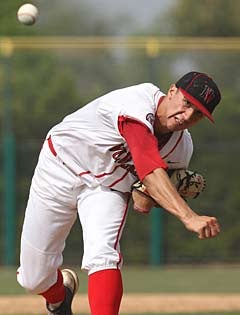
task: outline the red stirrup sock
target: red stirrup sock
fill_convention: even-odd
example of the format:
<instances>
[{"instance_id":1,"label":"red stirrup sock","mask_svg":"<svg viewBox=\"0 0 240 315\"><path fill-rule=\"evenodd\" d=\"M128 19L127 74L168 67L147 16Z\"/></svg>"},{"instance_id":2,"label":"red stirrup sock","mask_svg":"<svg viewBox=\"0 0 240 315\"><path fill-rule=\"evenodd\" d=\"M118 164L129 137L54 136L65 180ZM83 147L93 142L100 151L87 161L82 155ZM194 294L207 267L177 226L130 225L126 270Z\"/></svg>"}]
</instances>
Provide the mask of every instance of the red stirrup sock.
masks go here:
<instances>
[{"instance_id":1,"label":"red stirrup sock","mask_svg":"<svg viewBox=\"0 0 240 315\"><path fill-rule=\"evenodd\" d=\"M96 272L90 275L88 279L88 295L91 312L91 315L118 315L119 310L123 292L123 289L121 273L119 269L107 269L100 271Z\"/></svg>"},{"instance_id":2,"label":"red stirrup sock","mask_svg":"<svg viewBox=\"0 0 240 315\"><path fill-rule=\"evenodd\" d=\"M63 278L62 274L60 270L58 270L58 273L57 282L46 291L40 294L41 295L44 297L49 304L55 304L64 300L65 296L65 289L63 283Z\"/></svg>"}]
</instances>

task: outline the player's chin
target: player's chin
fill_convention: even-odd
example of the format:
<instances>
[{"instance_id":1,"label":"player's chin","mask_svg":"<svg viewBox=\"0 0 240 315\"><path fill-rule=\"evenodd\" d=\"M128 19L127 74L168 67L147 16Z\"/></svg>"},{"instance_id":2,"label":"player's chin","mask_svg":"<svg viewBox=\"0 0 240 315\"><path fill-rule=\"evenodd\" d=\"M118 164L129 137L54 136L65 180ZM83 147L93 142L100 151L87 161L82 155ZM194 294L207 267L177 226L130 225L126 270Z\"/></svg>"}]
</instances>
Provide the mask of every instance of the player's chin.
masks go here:
<instances>
[{"instance_id":1,"label":"player's chin","mask_svg":"<svg viewBox=\"0 0 240 315\"><path fill-rule=\"evenodd\" d=\"M170 133L171 132L179 131L185 129L186 129L185 123L180 124L178 120L177 120L173 117L171 117L168 121L167 127Z\"/></svg>"},{"instance_id":2,"label":"player's chin","mask_svg":"<svg viewBox=\"0 0 240 315\"><path fill-rule=\"evenodd\" d=\"M170 132L173 132L182 130L186 129L186 126L184 124L180 125L181 124L172 123L174 124L169 124L168 128Z\"/></svg>"}]
</instances>

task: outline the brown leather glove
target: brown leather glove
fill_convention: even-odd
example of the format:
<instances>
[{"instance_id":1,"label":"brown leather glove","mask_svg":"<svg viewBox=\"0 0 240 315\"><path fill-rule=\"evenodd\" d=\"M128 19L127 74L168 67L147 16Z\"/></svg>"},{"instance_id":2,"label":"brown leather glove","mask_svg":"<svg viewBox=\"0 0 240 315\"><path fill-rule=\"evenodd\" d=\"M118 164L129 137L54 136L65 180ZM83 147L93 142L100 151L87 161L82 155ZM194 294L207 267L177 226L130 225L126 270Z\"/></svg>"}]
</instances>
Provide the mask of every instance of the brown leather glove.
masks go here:
<instances>
[{"instance_id":1,"label":"brown leather glove","mask_svg":"<svg viewBox=\"0 0 240 315\"><path fill-rule=\"evenodd\" d=\"M173 170L169 171L169 175L170 179L176 188L181 197L185 199L193 198L193 199L197 197L206 187L206 183L205 179L202 175L192 171L184 169ZM140 181L136 181L132 186L132 192L133 206L134 210L138 211L142 213L149 213L152 207L160 207L155 201L149 194L144 184Z\"/></svg>"}]
</instances>

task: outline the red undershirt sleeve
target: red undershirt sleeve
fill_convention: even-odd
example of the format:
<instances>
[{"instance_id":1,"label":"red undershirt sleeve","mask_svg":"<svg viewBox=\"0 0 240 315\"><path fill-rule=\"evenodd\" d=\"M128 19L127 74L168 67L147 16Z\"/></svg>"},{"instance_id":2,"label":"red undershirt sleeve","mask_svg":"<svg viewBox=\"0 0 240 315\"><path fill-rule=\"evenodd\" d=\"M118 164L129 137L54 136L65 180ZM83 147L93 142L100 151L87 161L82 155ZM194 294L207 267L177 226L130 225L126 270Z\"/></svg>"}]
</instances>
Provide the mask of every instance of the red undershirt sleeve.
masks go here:
<instances>
[{"instance_id":1,"label":"red undershirt sleeve","mask_svg":"<svg viewBox=\"0 0 240 315\"><path fill-rule=\"evenodd\" d=\"M166 163L162 158L159 153L157 140L147 127L143 123L132 118L127 118L121 116L118 121L118 125L120 133L125 139L127 143L132 156L133 161L139 178L142 181L145 177L156 169L159 168L167 169L168 167Z\"/></svg>"}]
</instances>

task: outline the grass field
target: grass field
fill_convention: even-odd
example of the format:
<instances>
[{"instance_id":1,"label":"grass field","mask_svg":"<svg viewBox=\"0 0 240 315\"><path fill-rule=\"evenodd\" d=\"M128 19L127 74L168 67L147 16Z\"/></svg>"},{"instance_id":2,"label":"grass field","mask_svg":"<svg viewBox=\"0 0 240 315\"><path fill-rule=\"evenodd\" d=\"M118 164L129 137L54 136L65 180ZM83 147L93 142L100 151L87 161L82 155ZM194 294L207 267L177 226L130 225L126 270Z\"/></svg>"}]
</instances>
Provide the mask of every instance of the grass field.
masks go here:
<instances>
[{"instance_id":1,"label":"grass field","mask_svg":"<svg viewBox=\"0 0 240 315\"><path fill-rule=\"evenodd\" d=\"M218 312L202 313L197 313L193 312L195 313L187 313L187 315L239 315L239 312ZM183 315L183 313L161 313L158 315ZM156 315L156 313L141 313L141 315ZM73 315L90 315L87 313L76 313ZM18 315L29 315L25 313L23 314L15 314ZM139 313L135 314L127 314L130 315L139 315ZM47 315L45 314L38 314L41 315Z\"/></svg>"},{"instance_id":2,"label":"grass field","mask_svg":"<svg viewBox=\"0 0 240 315\"><path fill-rule=\"evenodd\" d=\"M196 312L192 313L159 313L159 315L181 315L185 314L190 315L239 315L239 312L211 312L207 313L205 312L203 313ZM141 315L158 315L155 313L141 313ZM89 315L89 313L76 313L73 315ZM29 315L25 313L19 314L21 313L16 313L16 315ZM139 313L133 314L134 313L130 314L131 313L127 314L124 315L139 315ZM41 315L46 315L46 313L44 314L38 314ZM3 314L5 313L0 313Z\"/></svg>"},{"instance_id":3,"label":"grass field","mask_svg":"<svg viewBox=\"0 0 240 315\"><path fill-rule=\"evenodd\" d=\"M240 293L240 287L239 283L240 279L240 265L235 265L193 266L189 266L173 267L124 267L122 272L124 287L124 292L129 293L204 293ZM0 285L0 295L19 294L24 294L25 292L16 282L16 268L0 268L0 283L5 285ZM87 293L87 275L80 271L79 267L74 267L74 270L79 274L80 284L79 293Z\"/></svg>"},{"instance_id":4,"label":"grass field","mask_svg":"<svg viewBox=\"0 0 240 315\"><path fill-rule=\"evenodd\" d=\"M213 294L220 295L224 297L232 294L239 295L240 291L239 281L240 277L240 266L236 265L220 265L216 266L204 266L158 267L126 267L123 269L124 295L130 295L134 293L143 294L168 294L172 295L177 294ZM2 268L0 271L0 295L6 297L28 295L16 282L16 268ZM157 313L149 313L139 312L135 314L129 313L126 315L154 315L158 314L165 315L181 315L185 314L190 315L235 315L240 314L240 309L222 312L212 310L209 312L189 312L191 311L176 313L165 313L161 312ZM78 273L80 280L79 294L87 294L87 275L79 270L78 266L75 269ZM14 315L29 315L25 312L21 313L21 307ZM1 307L0 301L0 315L5 313ZM75 313L75 315L90 315L86 313ZM37 315L46 315L41 312ZM125 312L121 314L127 314Z\"/></svg>"}]
</instances>

